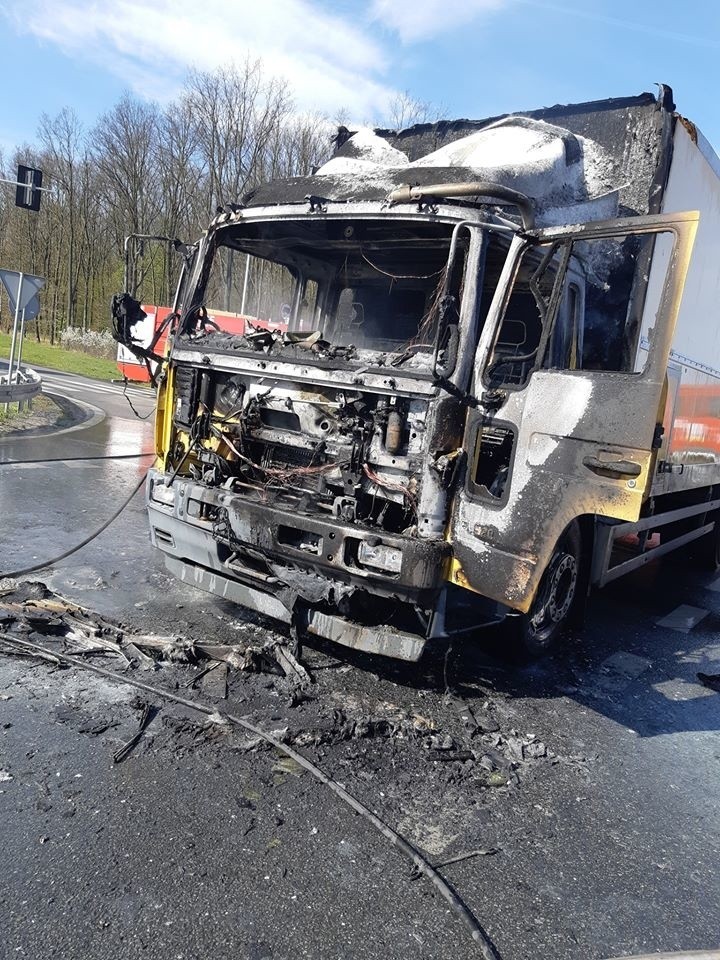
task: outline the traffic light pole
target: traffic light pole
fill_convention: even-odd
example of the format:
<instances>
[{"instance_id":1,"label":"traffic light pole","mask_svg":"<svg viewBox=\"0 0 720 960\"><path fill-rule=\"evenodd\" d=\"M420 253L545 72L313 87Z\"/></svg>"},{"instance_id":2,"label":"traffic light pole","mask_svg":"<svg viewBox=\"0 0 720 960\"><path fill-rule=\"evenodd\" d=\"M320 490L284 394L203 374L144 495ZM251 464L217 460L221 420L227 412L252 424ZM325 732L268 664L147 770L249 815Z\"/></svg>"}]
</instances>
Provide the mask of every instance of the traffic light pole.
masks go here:
<instances>
[{"instance_id":1,"label":"traffic light pole","mask_svg":"<svg viewBox=\"0 0 720 960\"><path fill-rule=\"evenodd\" d=\"M0 177L0 183L5 183L16 187L16 206L36 212L40 209L41 192L50 192L50 188L42 186L43 174L41 170L20 164L17 171L17 179L14 181ZM20 366L22 354L26 302L23 304L23 285L25 277L24 272L19 272L18 277L17 295L15 299L15 312L8 366L7 383L8 387L20 379ZM17 364L13 372L14 361L17 346ZM10 403L5 403L6 414ZM43 279L39 286L45 285ZM30 282L37 278L30 277Z\"/></svg>"}]
</instances>

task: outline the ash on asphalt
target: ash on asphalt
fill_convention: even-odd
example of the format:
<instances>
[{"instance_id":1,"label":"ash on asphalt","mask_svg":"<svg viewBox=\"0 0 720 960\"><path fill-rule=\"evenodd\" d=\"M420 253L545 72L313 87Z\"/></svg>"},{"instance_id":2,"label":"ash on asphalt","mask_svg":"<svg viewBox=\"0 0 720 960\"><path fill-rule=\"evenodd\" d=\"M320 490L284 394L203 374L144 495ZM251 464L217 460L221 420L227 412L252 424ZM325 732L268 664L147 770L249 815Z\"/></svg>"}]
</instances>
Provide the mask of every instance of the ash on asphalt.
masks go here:
<instances>
[{"instance_id":1,"label":"ash on asphalt","mask_svg":"<svg viewBox=\"0 0 720 960\"><path fill-rule=\"evenodd\" d=\"M480 841L473 828L478 809L495 803L490 794L511 792L536 775L536 766L571 766L582 776L593 759L558 743L551 747L537 732L520 729L509 695L493 687L492 680L478 677L450 658L451 650L439 651L421 666L379 661L361 654L340 659L329 645L302 646L307 682L293 674L287 677L269 653L285 641L258 617L238 620L232 607L216 613L211 645L206 633L156 637L67 603L41 582L7 582L0 598L0 644L5 637L4 653L28 657L11 645L14 636L77 652L173 691L197 690L201 699L245 716L286 743L306 751L324 770L373 800L375 792L367 790L391 765L393 780L381 794L386 815L431 857L463 852L454 848L459 838ZM196 750L218 759L228 750L246 754L269 750L268 745L228 727L163 706L163 718L143 740L143 749L179 759ZM86 697L73 697L53 718L89 736L103 736L109 746L121 747L122 724L118 717L128 706L115 698L108 704ZM453 685L452 675L460 669L464 683ZM64 673L55 672L59 684L64 683Z\"/></svg>"},{"instance_id":2,"label":"ash on asphalt","mask_svg":"<svg viewBox=\"0 0 720 960\"><path fill-rule=\"evenodd\" d=\"M667 664L651 658L639 634L623 656L606 645L573 645L563 657L521 671L476 645L437 650L417 666L383 660L319 643L303 647L303 661L314 681L302 689L284 675L228 669L226 698L213 696L212 672L188 687L208 663L160 659L152 671L138 661L132 674L252 720L301 750L437 862L479 848L499 851L446 867L445 874L486 927L504 957L598 958L624 952L711 946L718 907L700 909L698 898L716 883L718 792L697 789L716 768L701 741L689 767L677 766L668 743L664 784L653 774L658 755L643 750L643 740L694 726L697 733L717 729L717 693L688 705L661 703L652 686L667 680ZM12 657L0 659L0 707L4 717L0 814L6 826L0 866L8 881L0 895L0 915L10 956L239 957L473 957L477 951L445 904L424 881L411 883L408 863L307 775L243 732L165 702L125 761L113 764L113 754L134 735L147 696L76 670ZM122 612L128 641L141 631L171 632L185 641L259 647L282 638L269 623L198 594L186 595L160 570L151 571L147 596ZM108 618L113 594L102 577L83 591ZM711 659L712 634L685 674ZM118 669L116 654L96 661Z\"/></svg>"}]
</instances>

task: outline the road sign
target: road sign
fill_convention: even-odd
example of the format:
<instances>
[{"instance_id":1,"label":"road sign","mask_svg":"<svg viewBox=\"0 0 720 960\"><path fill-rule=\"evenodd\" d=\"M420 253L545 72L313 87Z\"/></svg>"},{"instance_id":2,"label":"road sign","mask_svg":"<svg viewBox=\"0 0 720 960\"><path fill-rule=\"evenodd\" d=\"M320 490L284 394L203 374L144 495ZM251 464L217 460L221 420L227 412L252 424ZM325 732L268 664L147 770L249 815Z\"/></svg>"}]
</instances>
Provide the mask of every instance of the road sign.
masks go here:
<instances>
[{"instance_id":1,"label":"road sign","mask_svg":"<svg viewBox=\"0 0 720 960\"><path fill-rule=\"evenodd\" d=\"M14 271L0 269L0 279L7 292L11 308L14 314L28 308L32 299L37 297L38 293L44 287L46 280L43 278ZM26 315L26 319L32 319L32 317ZM33 317L38 313L37 309Z\"/></svg>"},{"instance_id":2,"label":"road sign","mask_svg":"<svg viewBox=\"0 0 720 960\"><path fill-rule=\"evenodd\" d=\"M23 318L25 322L35 319L40 311L40 303L38 294L35 294L25 306Z\"/></svg>"},{"instance_id":3,"label":"road sign","mask_svg":"<svg viewBox=\"0 0 720 960\"><path fill-rule=\"evenodd\" d=\"M0 270L0 281L7 292L9 301L14 314L14 322L9 357L7 382L9 386L15 381L20 379L20 365L25 321L36 316L39 311L39 292L45 285L45 279L37 276L25 274L21 272L6 270ZM18 346L17 359L17 364L14 369L16 346ZM5 406L7 412L7 402Z\"/></svg>"},{"instance_id":4,"label":"road sign","mask_svg":"<svg viewBox=\"0 0 720 960\"><path fill-rule=\"evenodd\" d=\"M17 171L16 206L36 212L40 209L41 192L43 175L41 170L20 164Z\"/></svg>"}]
</instances>

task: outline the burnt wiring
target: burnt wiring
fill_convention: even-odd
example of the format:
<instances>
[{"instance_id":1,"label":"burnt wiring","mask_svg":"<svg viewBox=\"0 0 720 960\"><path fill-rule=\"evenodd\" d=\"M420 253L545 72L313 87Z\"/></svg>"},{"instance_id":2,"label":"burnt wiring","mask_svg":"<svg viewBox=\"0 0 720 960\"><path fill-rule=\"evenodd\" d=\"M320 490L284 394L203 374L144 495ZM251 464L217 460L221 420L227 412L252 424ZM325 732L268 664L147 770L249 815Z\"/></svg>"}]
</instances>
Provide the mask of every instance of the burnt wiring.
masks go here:
<instances>
[{"instance_id":1,"label":"burnt wiring","mask_svg":"<svg viewBox=\"0 0 720 960\"><path fill-rule=\"evenodd\" d=\"M368 479L378 487L383 488L390 491L402 493L408 500L410 506L415 513L417 513L417 503L415 497L410 489L406 486L402 484L384 480L377 475L367 463L363 463L363 472Z\"/></svg>"},{"instance_id":2,"label":"burnt wiring","mask_svg":"<svg viewBox=\"0 0 720 960\"><path fill-rule=\"evenodd\" d=\"M216 450L202 447L202 457L226 479L233 476L232 464L237 463L246 466L266 477L266 482L260 486L250 485L255 489L266 491L272 482L286 483L299 476L320 475L342 469L346 464L342 462L275 467L256 462L243 451L242 446L243 421L247 416L248 410L236 405L232 410L220 417L208 410L198 414L190 426L188 445L174 468L166 485L171 486L191 454L208 438L213 437L228 448L235 460L223 456ZM237 425L241 431L240 446L228 433L220 428L239 415L241 419ZM317 448L313 454L313 459L320 452ZM262 397L253 399L256 403ZM268 390L266 396L272 391Z\"/></svg>"},{"instance_id":3,"label":"burnt wiring","mask_svg":"<svg viewBox=\"0 0 720 960\"><path fill-rule=\"evenodd\" d=\"M327 473L343 467L345 463L335 463L279 468L264 466L255 462L240 451L226 434L211 425L211 432L219 439L226 444L239 461L269 476L285 480L298 476Z\"/></svg>"},{"instance_id":4,"label":"burnt wiring","mask_svg":"<svg viewBox=\"0 0 720 960\"><path fill-rule=\"evenodd\" d=\"M176 447L175 466L166 485L171 486L192 453L197 453L188 471L195 480L212 485L237 485L256 492L262 500L279 495L320 496L323 508L333 510L339 493L332 488L341 487L346 495L356 498L356 509L368 522L382 525L386 511L398 509L417 517L418 509L417 498L410 485L381 477L367 462L368 423L357 433L358 423L354 425L352 449L328 461L324 440L308 450L303 464L285 461L281 452L279 461L273 462L274 454L268 451L260 457L255 450L252 430L257 413L257 398L252 398L250 404L242 408L237 404L224 415L213 414L208 409L198 415L190 426L187 447L183 444ZM380 516L375 516L378 497L386 501L380 510ZM309 482L311 478L317 478L317 483Z\"/></svg>"},{"instance_id":5,"label":"burnt wiring","mask_svg":"<svg viewBox=\"0 0 720 960\"><path fill-rule=\"evenodd\" d=\"M189 437L190 441L187 447L169 479L166 484L168 487L172 485L177 477L182 467L193 451L202 441L207 436L210 419L210 413L202 413L197 416L190 427Z\"/></svg>"},{"instance_id":6,"label":"burnt wiring","mask_svg":"<svg viewBox=\"0 0 720 960\"><path fill-rule=\"evenodd\" d=\"M363 260L373 269L377 272L393 280L410 280L431 279L444 273L447 270L445 265L438 270L432 273L423 275L404 275L391 273L381 268L370 260L361 248L360 253Z\"/></svg>"},{"instance_id":7,"label":"burnt wiring","mask_svg":"<svg viewBox=\"0 0 720 960\"><path fill-rule=\"evenodd\" d=\"M446 286L447 274L447 264L439 272L440 279L436 285L432 300L429 306L420 322L416 333L403 345L390 362L391 366L398 367L413 355L416 350L433 347L433 342L424 342L426 337L432 339L432 329L438 318Z\"/></svg>"},{"instance_id":8,"label":"burnt wiring","mask_svg":"<svg viewBox=\"0 0 720 960\"><path fill-rule=\"evenodd\" d=\"M213 422L217 425L223 425L229 422L235 418L240 417L243 413L243 407L241 406L231 410L221 418L219 418L215 415L213 415Z\"/></svg>"}]
</instances>

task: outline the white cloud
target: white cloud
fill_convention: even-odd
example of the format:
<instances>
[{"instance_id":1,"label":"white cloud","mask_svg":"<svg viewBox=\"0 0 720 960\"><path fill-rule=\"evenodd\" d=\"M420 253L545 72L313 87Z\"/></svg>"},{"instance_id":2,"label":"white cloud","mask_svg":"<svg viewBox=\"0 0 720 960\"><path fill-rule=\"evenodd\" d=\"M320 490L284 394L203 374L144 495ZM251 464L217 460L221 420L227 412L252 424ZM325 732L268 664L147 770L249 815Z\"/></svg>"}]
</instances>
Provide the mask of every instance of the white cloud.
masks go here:
<instances>
[{"instance_id":1,"label":"white cloud","mask_svg":"<svg viewBox=\"0 0 720 960\"><path fill-rule=\"evenodd\" d=\"M275 0L258 3L245 0L144 0L36 0L31 18L22 0L6 0L3 10L18 32L30 33L77 59L87 60L118 76L139 95L164 100L176 94L188 66L208 70L250 57L261 58L268 73L285 77L300 109L332 112L344 106L355 117L373 117L383 113L393 92L383 78L388 65L384 49L361 26L325 11L310 0Z\"/></svg>"},{"instance_id":2,"label":"white cloud","mask_svg":"<svg viewBox=\"0 0 720 960\"><path fill-rule=\"evenodd\" d=\"M374 19L381 22L385 27L398 33L403 43L411 43L430 38L442 33L450 32L471 22L483 14L491 13L509 5L509 0L373 0L371 11Z\"/></svg>"}]
</instances>

